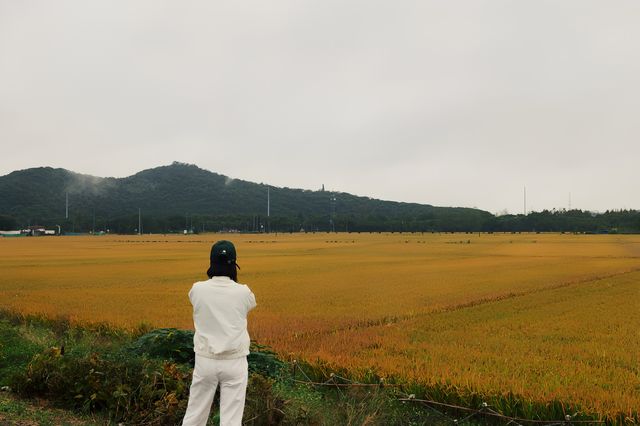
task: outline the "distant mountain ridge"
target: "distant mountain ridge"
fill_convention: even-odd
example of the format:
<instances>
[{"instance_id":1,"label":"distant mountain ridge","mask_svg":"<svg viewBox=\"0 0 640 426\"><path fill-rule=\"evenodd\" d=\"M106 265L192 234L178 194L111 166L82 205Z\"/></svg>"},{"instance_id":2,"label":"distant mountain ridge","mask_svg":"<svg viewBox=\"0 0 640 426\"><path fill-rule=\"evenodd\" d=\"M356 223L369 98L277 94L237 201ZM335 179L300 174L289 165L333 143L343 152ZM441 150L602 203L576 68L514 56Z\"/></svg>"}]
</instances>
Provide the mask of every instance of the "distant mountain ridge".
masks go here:
<instances>
[{"instance_id":1,"label":"distant mountain ridge","mask_svg":"<svg viewBox=\"0 0 640 426\"><path fill-rule=\"evenodd\" d=\"M212 230L222 227L249 230L263 229L264 225L288 230L350 230L365 229L372 230L435 229L468 230L479 229L485 221L493 217L489 212L467 208L436 207L431 205L377 200L341 192L315 191L269 186L270 206L270 217L267 224L267 185L235 179L200 168L194 165L175 162L170 165L148 169L124 178L101 177L79 174L65 169L44 167L15 171L0 178L0 215L12 216L22 226L36 223L45 225L64 222L67 228L71 225L77 230L95 229L109 226L123 232L132 232L137 223L138 208L144 216L148 231L168 231L191 226ZM65 197L69 196L69 220L65 219Z\"/></svg>"},{"instance_id":2,"label":"distant mountain ridge","mask_svg":"<svg viewBox=\"0 0 640 426\"><path fill-rule=\"evenodd\" d=\"M80 174L60 168L41 167L17 171L0 177L0 230L23 228L32 225L59 226L66 232L108 231L119 233L135 233L141 222L143 232L170 232L234 230L248 232L279 231L428 231L505 232L538 231L616 233L640 233L640 210L614 210L599 214L578 210L555 210L516 215L495 216L483 210L457 207L440 207L424 204L383 201L341 192L317 191L276 187L231 178L188 164L174 162L170 165L148 169L124 178L102 177ZM65 217L66 194L69 198L69 218ZM270 197L270 214L267 218L267 190Z\"/></svg>"}]
</instances>

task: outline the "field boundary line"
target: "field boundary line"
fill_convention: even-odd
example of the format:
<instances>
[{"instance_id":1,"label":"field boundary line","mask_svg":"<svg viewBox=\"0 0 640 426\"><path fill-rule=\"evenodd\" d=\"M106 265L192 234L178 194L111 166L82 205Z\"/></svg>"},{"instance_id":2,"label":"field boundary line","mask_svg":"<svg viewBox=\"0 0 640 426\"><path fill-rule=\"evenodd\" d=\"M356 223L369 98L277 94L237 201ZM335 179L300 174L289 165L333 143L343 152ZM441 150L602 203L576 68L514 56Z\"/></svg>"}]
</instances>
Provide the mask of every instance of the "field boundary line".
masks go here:
<instances>
[{"instance_id":1,"label":"field boundary line","mask_svg":"<svg viewBox=\"0 0 640 426\"><path fill-rule=\"evenodd\" d=\"M519 292L512 292L492 297L486 297L471 301L442 307L431 311L417 313L409 315L390 316L376 319L357 321L351 324L327 330L314 330L296 334L294 338L303 337L310 337L323 336L348 331L354 331L381 326L394 325L407 321L435 314L439 314L446 313L498 302L569 287L603 280L619 276L640 272L640 267L619 272L596 276L584 279L573 280L533 289Z\"/></svg>"},{"instance_id":2,"label":"field boundary line","mask_svg":"<svg viewBox=\"0 0 640 426\"><path fill-rule=\"evenodd\" d=\"M431 313L438 313L451 312L477 306L530 295L569 287L603 280L619 276L640 272L640 268L634 268L625 271L596 276L585 279L580 279L554 284L547 286L519 292L512 292L494 297L483 298L473 301L459 304L432 311Z\"/></svg>"}]
</instances>

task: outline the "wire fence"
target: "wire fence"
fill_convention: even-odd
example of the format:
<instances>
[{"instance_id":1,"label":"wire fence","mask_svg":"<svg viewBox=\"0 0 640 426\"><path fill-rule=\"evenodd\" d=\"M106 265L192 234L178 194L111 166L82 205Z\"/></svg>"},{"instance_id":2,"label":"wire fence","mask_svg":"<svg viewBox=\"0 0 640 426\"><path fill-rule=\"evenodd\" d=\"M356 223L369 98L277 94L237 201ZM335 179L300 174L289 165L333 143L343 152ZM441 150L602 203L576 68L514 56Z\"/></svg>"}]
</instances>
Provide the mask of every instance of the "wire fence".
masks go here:
<instances>
[{"instance_id":1,"label":"wire fence","mask_svg":"<svg viewBox=\"0 0 640 426\"><path fill-rule=\"evenodd\" d=\"M389 384L382 379L377 383L362 383L331 373L326 381L320 382L312 380L299 365L293 360L292 375L292 382L311 386L335 388L343 397L345 388L369 388L376 389L393 388L396 400L405 403L419 404L427 408L434 414L441 417L443 423L449 423L453 425L461 425L473 419L477 420L490 418L496 421L502 421L505 425L514 426L542 425L547 426L598 425L606 425L605 421L575 419L578 413L572 415L568 414L561 420L547 420L527 419L505 415L497 411L484 401L477 407L467 407L430 400L417 398L414 394L410 394L403 392L406 385L393 383ZM456 418L442 409L446 409L463 414Z\"/></svg>"}]
</instances>

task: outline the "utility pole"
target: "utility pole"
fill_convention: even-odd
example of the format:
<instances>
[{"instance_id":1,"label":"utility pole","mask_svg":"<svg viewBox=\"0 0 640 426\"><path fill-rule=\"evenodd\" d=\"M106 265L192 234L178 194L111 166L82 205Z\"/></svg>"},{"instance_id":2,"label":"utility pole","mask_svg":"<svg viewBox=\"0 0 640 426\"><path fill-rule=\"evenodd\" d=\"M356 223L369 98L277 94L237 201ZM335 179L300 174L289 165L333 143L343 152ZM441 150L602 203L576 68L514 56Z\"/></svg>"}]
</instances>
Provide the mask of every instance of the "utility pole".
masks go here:
<instances>
[{"instance_id":1,"label":"utility pole","mask_svg":"<svg viewBox=\"0 0 640 426\"><path fill-rule=\"evenodd\" d=\"M524 186L524 214L526 217L527 213L526 198L526 186Z\"/></svg>"},{"instance_id":2,"label":"utility pole","mask_svg":"<svg viewBox=\"0 0 640 426\"><path fill-rule=\"evenodd\" d=\"M139 218L138 231L138 235L141 235L142 233L141 216L141 210L139 207Z\"/></svg>"},{"instance_id":3,"label":"utility pole","mask_svg":"<svg viewBox=\"0 0 640 426\"><path fill-rule=\"evenodd\" d=\"M65 217L68 221L69 215L69 205L68 194L68 190L66 193L66 210Z\"/></svg>"},{"instance_id":4,"label":"utility pole","mask_svg":"<svg viewBox=\"0 0 640 426\"><path fill-rule=\"evenodd\" d=\"M271 232L270 231L270 188L271 187L267 186L267 233Z\"/></svg>"}]
</instances>

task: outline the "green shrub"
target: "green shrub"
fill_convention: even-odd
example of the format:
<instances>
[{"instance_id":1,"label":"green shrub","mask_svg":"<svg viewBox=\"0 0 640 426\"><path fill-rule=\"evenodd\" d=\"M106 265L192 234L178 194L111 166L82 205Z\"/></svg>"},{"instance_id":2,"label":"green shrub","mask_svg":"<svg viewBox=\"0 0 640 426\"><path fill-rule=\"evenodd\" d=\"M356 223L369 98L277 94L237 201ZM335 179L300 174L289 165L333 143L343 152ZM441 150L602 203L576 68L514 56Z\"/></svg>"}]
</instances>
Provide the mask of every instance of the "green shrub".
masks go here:
<instances>
[{"instance_id":1,"label":"green shrub","mask_svg":"<svg viewBox=\"0 0 640 426\"><path fill-rule=\"evenodd\" d=\"M150 357L174 361L174 362L193 366L195 361L195 355L193 351L193 338L194 332L189 330L183 330L172 328L164 328L154 330L143 335L133 342L130 346L131 351L136 354L141 355L145 354ZM277 354L264 345L259 345L254 342L252 342L248 359L249 371L264 376L274 378L278 376L285 364L277 358Z\"/></svg>"},{"instance_id":2,"label":"green shrub","mask_svg":"<svg viewBox=\"0 0 640 426\"><path fill-rule=\"evenodd\" d=\"M253 342L250 349L250 353L247 358L248 361L249 371L266 377L273 378L279 377L286 364L277 358L277 354L270 350L269 346L259 345Z\"/></svg>"},{"instance_id":3,"label":"green shrub","mask_svg":"<svg viewBox=\"0 0 640 426\"><path fill-rule=\"evenodd\" d=\"M164 328L151 331L143 335L131 344L131 349L134 353L139 355L146 354L151 357L174 361L177 363L189 364L193 366L195 358L193 350L193 332L188 330L183 330L172 328Z\"/></svg>"},{"instance_id":4,"label":"green shrub","mask_svg":"<svg viewBox=\"0 0 640 426\"><path fill-rule=\"evenodd\" d=\"M19 394L30 397L40 396L56 401L66 407L85 411L106 410L113 421L124 421L139 424L175 424L183 416L186 406L191 371L174 363L135 356L122 352L108 353L62 354L54 347L34 356L23 375L14 381L13 386Z\"/></svg>"}]
</instances>

